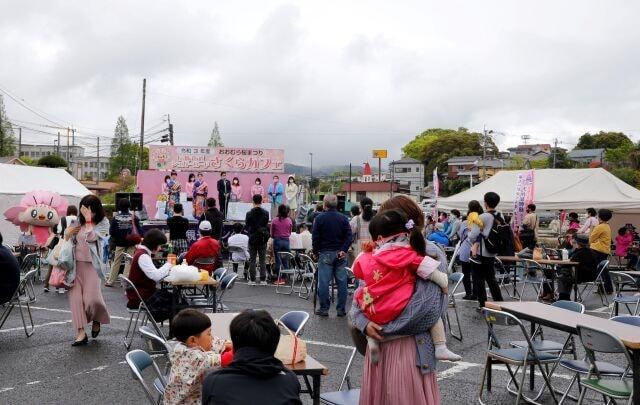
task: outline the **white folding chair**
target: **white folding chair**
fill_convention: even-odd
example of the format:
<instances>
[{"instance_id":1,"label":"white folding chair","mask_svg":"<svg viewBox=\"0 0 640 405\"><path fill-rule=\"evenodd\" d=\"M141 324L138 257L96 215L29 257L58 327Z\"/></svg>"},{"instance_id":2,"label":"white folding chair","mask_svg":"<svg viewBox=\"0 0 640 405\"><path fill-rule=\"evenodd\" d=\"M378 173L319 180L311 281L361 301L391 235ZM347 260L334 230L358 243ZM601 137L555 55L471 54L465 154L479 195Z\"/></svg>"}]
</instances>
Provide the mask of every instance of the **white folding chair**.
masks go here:
<instances>
[{"instance_id":1,"label":"white folding chair","mask_svg":"<svg viewBox=\"0 0 640 405\"><path fill-rule=\"evenodd\" d=\"M134 292L140 303L137 309L126 308L130 316L128 326L124 337L123 338L123 342L127 350L132 346L133 339L138 323L144 324L148 323L152 325L153 328L159 336L166 340L166 337L153 317L149 309L142 298L134 284L129 279L122 275L118 275L125 292L128 291Z\"/></svg>"},{"instance_id":2,"label":"white folding chair","mask_svg":"<svg viewBox=\"0 0 640 405\"><path fill-rule=\"evenodd\" d=\"M456 320L458 332L458 335L456 335L451 327L450 315L447 310L446 315L447 326L452 337L460 341L463 339L462 335L461 324L459 318L455 296L456 292L462 281L465 276L461 273L450 273L449 276L449 281L453 283L453 288L449 289L448 300L448 308L453 308Z\"/></svg>"},{"instance_id":3,"label":"white folding chair","mask_svg":"<svg viewBox=\"0 0 640 405\"><path fill-rule=\"evenodd\" d=\"M126 361L132 372L134 377L138 380L151 404L158 405L162 403L164 388L167 383L165 377L162 373L159 368L150 355L142 350L134 350L127 353L125 357ZM157 398L146 382L143 374L150 366L155 373L156 377L154 381L154 387L157 391ZM163 386L161 393L155 382L157 379Z\"/></svg>"}]
</instances>

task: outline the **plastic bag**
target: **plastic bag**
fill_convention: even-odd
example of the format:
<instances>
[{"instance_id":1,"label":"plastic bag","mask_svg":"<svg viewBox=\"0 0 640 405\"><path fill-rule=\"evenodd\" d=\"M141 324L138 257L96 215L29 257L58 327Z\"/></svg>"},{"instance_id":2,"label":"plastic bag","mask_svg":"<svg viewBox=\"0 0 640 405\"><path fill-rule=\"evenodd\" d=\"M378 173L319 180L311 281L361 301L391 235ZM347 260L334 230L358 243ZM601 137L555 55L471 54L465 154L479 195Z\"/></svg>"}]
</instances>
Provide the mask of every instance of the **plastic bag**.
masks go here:
<instances>
[{"instance_id":1,"label":"plastic bag","mask_svg":"<svg viewBox=\"0 0 640 405\"><path fill-rule=\"evenodd\" d=\"M66 271L72 270L75 266L74 247L73 243L69 240L64 240L59 243L61 244L59 253L57 266Z\"/></svg>"},{"instance_id":2,"label":"plastic bag","mask_svg":"<svg viewBox=\"0 0 640 405\"><path fill-rule=\"evenodd\" d=\"M170 275L165 278L165 281L174 282L194 282L200 280L200 273L198 269L194 266L182 265L178 265L171 268Z\"/></svg>"}]
</instances>

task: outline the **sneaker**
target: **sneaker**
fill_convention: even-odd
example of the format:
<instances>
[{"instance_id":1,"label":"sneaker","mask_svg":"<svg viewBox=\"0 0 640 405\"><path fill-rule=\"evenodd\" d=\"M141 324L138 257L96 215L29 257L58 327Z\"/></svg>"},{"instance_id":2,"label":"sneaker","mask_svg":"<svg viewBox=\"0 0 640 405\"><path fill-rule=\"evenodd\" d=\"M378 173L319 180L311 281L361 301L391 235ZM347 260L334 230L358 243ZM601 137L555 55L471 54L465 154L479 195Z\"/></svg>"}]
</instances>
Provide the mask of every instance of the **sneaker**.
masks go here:
<instances>
[{"instance_id":1,"label":"sneaker","mask_svg":"<svg viewBox=\"0 0 640 405\"><path fill-rule=\"evenodd\" d=\"M44 288L44 292L46 293L50 292L50 290L48 286L45 286Z\"/></svg>"},{"instance_id":2,"label":"sneaker","mask_svg":"<svg viewBox=\"0 0 640 405\"><path fill-rule=\"evenodd\" d=\"M256 284L256 282L254 281L250 281L246 284L250 286L255 286Z\"/></svg>"},{"instance_id":3,"label":"sneaker","mask_svg":"<svg viewBox=\"0 0 640 405\"><path fill-rule=\"evenodd\" d=\"M286 281L284 279L280 278L278 279L273 283L276 285L285 285L286 283Z\"/></svg>"},{"instance_id":4,"label":"sneaker","mask_svg":"<svg viewBox=\"0 0 640 405\"><path fill-rule=\"evenodd\" d=\"M346 316L346 312L342 311L338 311L337 314L338 317L342 317Z\"/></svg>"},{"instance_id":5,"label":"sneaker","mask_svg":"<svg viewBox=\"0 0 640 405\"><path fill-rule=\"evenodd\" d=\"M315 314L322 317L328 317L329 315L327 311L317 310L316 309Z\"/></svg>"},{"instance_id":6,"label":"sneaker","mask_svg":"<svg viewBox=\"0 0 640 405\"><path fill-rule=\"evenodd\" d=\"M66 293L66 289L62 288L58 288L58 293L60 294L64 294Z\"/></svg>"},{"instance_id":7,"label":"sneaker","mask_svg":"<svg viewBox=\"0 0 640 405\"><path fill-rule=\"evenodd\" d=\"M474 295L466 295L462 297L463 300L476 301L477 299L478 298Z\"/></svg>"},{"instance_id":8,"label":"sneaker","mask_svg":"<svg viewBox=\"0 0 640 405\"><path fill-rule=\"evenodd\" d=\"M261 281L260 284L262 286L266 286L268 285L267 281Z\"/></svg>"}]
</instances>

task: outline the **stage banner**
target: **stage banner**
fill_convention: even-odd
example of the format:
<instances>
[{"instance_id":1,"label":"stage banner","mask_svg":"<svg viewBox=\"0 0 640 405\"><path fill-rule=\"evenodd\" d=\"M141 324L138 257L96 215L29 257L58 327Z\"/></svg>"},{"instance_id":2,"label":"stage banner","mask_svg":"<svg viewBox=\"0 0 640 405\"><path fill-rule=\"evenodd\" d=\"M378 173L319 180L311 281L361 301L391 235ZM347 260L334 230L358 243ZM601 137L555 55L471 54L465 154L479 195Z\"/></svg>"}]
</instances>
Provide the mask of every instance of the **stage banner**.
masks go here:
<instances>
[{"instance_id":1,"label":"stage banner","mask_svg":"<svg viewBox=\"0 0 640 405\"><path fill-rule=\"evenodd\" d=\"M170 170L215 171L267 173L284 173L284 150L278 149L207 147L149 145L149 170Z\"/></svg>"},{"instance_id":2,"label":"stage banner","mask_svg":"<svg viewBox=\"0 0 640 405\"><path fill-rule=\"evenodd\" d=\"M534 202L534 188L535 184L534 175L534 170L527 170L518 174L516 181L515 195L514 199L513 216L511 221L511 225L514 232L518 231L523 220L526 210L526 206Z\"/></svg>"}]
</instances>

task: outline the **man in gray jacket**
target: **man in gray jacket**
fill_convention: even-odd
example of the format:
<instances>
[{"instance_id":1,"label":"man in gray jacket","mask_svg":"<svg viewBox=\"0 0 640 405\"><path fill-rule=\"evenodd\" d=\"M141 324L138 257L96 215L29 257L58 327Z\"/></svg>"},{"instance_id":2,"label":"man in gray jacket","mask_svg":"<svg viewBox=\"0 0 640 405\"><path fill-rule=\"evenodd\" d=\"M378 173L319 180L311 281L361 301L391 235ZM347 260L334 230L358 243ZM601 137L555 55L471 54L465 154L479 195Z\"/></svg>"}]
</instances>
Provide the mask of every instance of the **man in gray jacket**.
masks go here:
<instances>
[{"instance_id":1,"label":"man in gray jacket","mask_svg":"<svg viewBox=\"0 0 640 405\"><path fill-rule=\"evenodd\" d=\"M503 301L500 288L495 276L495 270L494 266L495 260L495 254L489 252L486 248L486 243L485 238L488 237L494 222L494 216L501 215L496 212L496 208L500 201L500 196L494 192L489 192L484 195L484 200L485 212L479 216L483 224L482 230L477 224L474 224L469 233L469 239L475 241L481 235L480 259L480 263L473 263L472 270L473 288L479 302L480 307L484 307L487 297L485 286L485 281L489 288L494 301Z\"/></svg>"}]
</instances>

